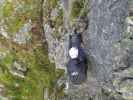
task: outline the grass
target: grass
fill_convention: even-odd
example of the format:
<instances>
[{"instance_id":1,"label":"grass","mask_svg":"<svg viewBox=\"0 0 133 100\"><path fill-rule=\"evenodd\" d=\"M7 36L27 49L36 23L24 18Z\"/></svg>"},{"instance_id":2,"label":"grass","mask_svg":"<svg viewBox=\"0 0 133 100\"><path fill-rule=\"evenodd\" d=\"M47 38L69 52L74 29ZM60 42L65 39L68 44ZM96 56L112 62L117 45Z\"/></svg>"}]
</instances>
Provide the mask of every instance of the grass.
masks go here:
<instances>
[{"instance_id":1,"label":"grass","mask_svg":"<svg viewBox=\"0 0 133 100\"><path fill-rule=\"evenodd\" d=\"M71 22L74 19L78 17L81 17L82 15L80 15L82 11L82 9L84 9L84 6L85 4L84 3L85 3L85 0L74 0L72 1L72 4L70 9L70 15L69 15L69 18ZM79 15L80 15L80 16Z\"/></svg>"},{"instance_id":2,"label":"grass","mask_svg":"<svg viewBox=\"0 0 133 100\"><path fill-rule=\"evenodd\" d=\"M55 69L55 64L51 63L50 63L48 55L46 43L44 47L43 43L38 46L38 43L41 43L40 40L40 31L38 31L37 34L35 34L31 32L32 37L32 42L23 46L1 37L0 38L0 49L3 48L1 45L5 45L5 50L4 50L0 52L4 52L9 51L4 58L0 60L0 83L2 83L5 87L5 96L12 100L43 100L43 90L44 88L48 88L50 90L51 96L54 89L56 80L62 76L64 72L63 70L59 70ZM17 8L15 7L19 5L15 5L9 2L0 8L0 12L2 7L3 15L3 19L5 23L5 26L7 26L7 30L9 34L16 34L23 25L25 23L30 19L34 25L34 22L38 22L39 18L38 16L40 9L36 9L40 6L39 2L41 1L31 0L18 0L22 8L15 9ZM12 75L9 71L13 64L15 60L22 62L28 69L28 71L24 79L21 78L17 76ZM57 0L49 0L50 5L54 8L57 4ZM57 24L56 25L57 28L61 23L59 19ZM61 19L62 17L62 11L59 15ZM34 37L39 37L37 38L33 38ZM37 27L38 28L40 29L41 28Z\"/></svg>"},{"instance_id":3,"label":"grass","mask_svg":"<svg viewBox=\"0 0 133 100\"><path fill-rule=\"evenodd\" d=\"M6 2L5 5L4 4L2 11L3 9L3 15L4 17L8 17L11 16L11 15L14 9L13 6L14 5L10 2Z\"/></svg>"},{"instance_id":4,"label":"grass","mask_svg":"<svg viewBox=\"0 0 133 100\"><path fill-rule=\"evenodd\" d=\"M61 70L57 70L55 69L55 65L51 63L50 62L48 58L47 54L45 50L46 49L41 46L39 47L38 47L34 50L31 52L30 50L29 52L24 50L20 51L18 51L14 56L14 53L10 53L0 62L1 66L0 67L5 69L4 70L3 73L2 73L0 78L0 82L4 84L6 88L6 94L7 96L12 98L12 100L42 100L43 96L43 88L48 88L52 89L53 88L55 83L54 83L59 77L63 75L63 71ZM29 69L25 79L22 79L16 76L11 75L9 71L10 67L11 67L14 60L15 59L22 61L27 67ZM17 84L18 86L15 85Z\"/></svg>"},{"instance_id":5,"label":"grass","mask_svg":"<svg viewBox=\"0 0 133 100\"><path fill-rule=\"evenodd\" d=\"M60 38L60 34L58 30L60 26L61 28L63 24L63 9L58 9L60 8L58 4L58 1L60 0L47 0L45 4L45 6L44 17L46 22L49 22L49 19L52 23L52 27L55 29L53 33L52 32L53 38L59 39ZM50 14L53 9L55 9L56 7L58 15L53 17L50 17Z\"/></svg>"},{"instance_id":6,"label":"grass","mask_svg":"<svg viewBox=\"0 0 133 100\"><path fill-rule=\"evenodd\" d=\"M54 24L55 31L53 33L53 37L59 39L60 39L61 35L60 37L59 31L58 31L61 26L62 28L63 22L63 9L60 9L58 13L58 17L57 15L56 18L52 21L56 24Z\"/></svg>"},{"instance_id":7,"label":"grass","mask_svg":"<svg viewBox=\"0 0 133 100\"><path fill-rule=\"evenodd\" d=\"M25 23L29 20L27 19L36 20L37 20L39 15L38 15L40 10L40 8L39 10L41 0L35 1L37 0L24 0L20 1L18 0L16 3L15 5L15 3L6 1L0 8L1 13L2 11L2 16L0 13L0 16L4 22L5 25L7 29L6 29L8 32L9 33L12 35L12 34L16 34L16 32L18 32L23 25ZM19 5L17 4L18 2L19 4Z\"/></svg>"},{"instance_id":8,"label":"grass","mask_svg":"<svg viewBox=\"0 0 133 100\"><path fill-rule=\"evenodd\" d=\"M48 1L49 7L54 8L56 7L59 0L50 0Z\"/></svg>"}]
</instances>

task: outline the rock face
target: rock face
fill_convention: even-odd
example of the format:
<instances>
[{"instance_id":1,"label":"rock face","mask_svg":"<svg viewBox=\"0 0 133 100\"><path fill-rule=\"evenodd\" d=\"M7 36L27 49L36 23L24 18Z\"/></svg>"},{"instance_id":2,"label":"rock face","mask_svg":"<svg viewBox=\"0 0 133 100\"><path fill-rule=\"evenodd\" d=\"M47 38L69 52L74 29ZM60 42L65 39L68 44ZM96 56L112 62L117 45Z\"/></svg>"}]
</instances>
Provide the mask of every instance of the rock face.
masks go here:
<instances>
[{"instance_id":1,"label":"rock face","mask_svg":"<svg viewBox=\"0 0 133 100\"><path fill-rule=\"evenodd\" d=\"M113 92L117 92L114 94L120 93L122 98L126 100L132 100L133 98L132 91L131 93L130 89L128 90L129 86L131 89L133 86L131 80L132 82L132 77L133 77L128 70L132 70L131 64L133 57L132 59L132 54L130 53L132 50L132 46L130 45L131 46L127 45L133 41L131 40L126 40L128 39L122 36L125 35L126 31L125 25L125 21L128 14L128 1L126 0L115 1L111 0L110 1L106 0L97 0L99 1L94 0L90 0L90 6L92 7L90 13L89 17L90 19L88 30L85 35L84 38L85 46L92 64L92 73L96 78L101 85L104 90L109 90ZM121 100L119 97L115 99L117 100ZM131 29L129 33L132 33Z\"/></svg>"},{"instance_id":2,"label":"rock face","mask_svg":"<svg viewBox=\"0 0 133 100\"><path fill-rule=\"evenodd\" d=\"M55 100L100 100L133 100L133 32L133 4L132 0L0 0L0 83L4 84L0 86L0 99L6 100L5 96L11 100L40 100L44 99ZM67 75L63 75L64 71L59 69L66 69L66 64L68 60L68 47L69 35L72 34L74 29L81 33L83 38L83 45L88 56L88 77L86 81L82 84L77 86L73 85L67 78ZM66 91L63 94L63 89Z\"/></svg>"},{"instance_id":3,"label":"rock face","mask_svg":"<svg viewBox=\"0 0 133 100\"><path fill-rule=\"evenodd\" d=\"M11 70L10 68L10 73L11 73L16 76L23 78L25 78L26 72L27 74L27 69L22 63L15 61L14 60Z\"/></svg>"},{"instance_id":4,"label":"rock face","mask_svg":"<svg viewBox=\"0 0 133 100\"><path fill-rule=\"evenodd\" d=\"M65 71L55 69L55 64L51 63L48 57L47 44L43 35L44 34L43 21L43 2L46 0L0 0L0 100L43 100L43 88L47 88L51 91L55 90L56 91L55 98L62 89L59 89L59 90L55 88L55 83L56 85L58 79L64 72ZM53 10L53 13L50 15L54 18L57 10ZM4 87L1 86L2 83ZM51 1L55 1L57 0L53 0ZM54 3L51 4L54 5ZM50 1L52 0L47 0Z\"/></svg>"},{"instance_id":5,"label":"rock face","mask_svg":"<svg viewBox=\"0 0 133 100\"><path fill-rule=\"evenodd\" d=\"M77 31L82 33L85 29L87 25L86 17L85 19L82 19L78 18L78 16L80 13L82 17L81 9L82 11L84 4L85 0L84 2L83 2L79 0L78 1L72 0L73 1L67 0L57 0L56 5L55 4L52 10L47 9L50 7L51 7L50 2L48 2L48 1L44 3L44 8L47 8L44 11L44 29L45 35L48 45L48 50L50 61L55 63L56 64L56 68L66 69L66 64L68 60L68 47L69 35L72 34L74 29L76 28L79 30ZM78 8L79 11L73 15L73 9L74 7L76 12ZM77 5L80 5L81 2L83 4L80 9ZM48 11L48 12L45 11L49 10ZM75 3L77 4L73 4ZM76 5L76 9L75 6Z\"/></svg>"},{"instance_id":6,"label":"rock face","mask_svg":"<svg viewBox=\"0 0 133 100\"><path fill-rule=\"evenodd\" d=\"M18 33L15 33L17 34L13 37L13 41L18 43L21 44L27 44L25 43L30 42L31 38L30 34L28 33L31 29L32 27L30 19L29 22L24 24L21 29L20 29Z\"/></svg>"},{"instance_id":7,"label":"rock face","mask_svg":"<svg viewBox=\"0 0 133 100\"><path fill-rule=\"evenodd\" d=\"M85 46L92 59L93 66L95 66L94 68L95 72L94 73L96 74L97 78L103 81L107 81L111 79L112 77L111 73L114 68L117 67L121 67L123 66L118 65L118 66L113 62L118 62L117 58L116 57L124 54L117 54L117 48L114 49L113 45L116 45L120 43L121 41L121 35L124 31L124 29L123 25L127 16L128 12L127 7L128 7L127 2L126 0L124 1L117 1L109 0L111 1L103 0L99 0L97 3L95 0L93 1L89 1L91 2L90 6L92 6L92 8L90 14L90 20L89 27L88 31L85 36L86 36L84 41L85 41L86 46ZM114 53L114 57L113 55ZM115 60L117 61L114 61Z\"/></svg>"},{"instance_id":8,"label":"rock face","mask_svg":"<svg viewBox=\"0 0 133 100\"><path fill-rule=\"evenodd\" d=\"M66 35L67 36L62 36L66 34L63 33L63 32L59 34L63 34L62 35L60 39L54 38L52 34L53 34L53 30L50 26L49 24L45 24L44 26L46 41L47 39L48 46L49 60L50 58L51 62L55 63L57 68L64 69L66 68L66 64L68 60L68 46L69 36Z\"/></svg>"},{"instance_id":9,"label":"rock face","mask_svg":"<svg viewBox=\"0 0 133 100\"><path fill-rule=\"evenodd\" d=\"M133 45L132 39L133 31L131 13L133 7L132 6L131 1L129 1L129 6L127 0L90 0L88 5L88 0L84 0L84 6L82 10L88 15L83 16L78 8L74 10L73 6L73 2L75 9L78 2L83 3L79 0L75 1L75 0L70 1L70 0L66 1L62 0L59 4L63 6L64 15L63 26L64 24L63 30L68 30L63 33L58 31L60 38L52 36L52 34L56 29L53 23L58 23L52 19L52 16L49 16L50 24L44 24L44 28L49 49L49 56L51 60L56 63L56 67L64 69L67 59L61 56L67 56L67 45L65 45L69 39L66 39L66 35L68 35L72 32L73 28L77 28L79 32L81 32L83 37L84 45L89 59L91 63L89 66L88 74L88 78L86 82L80 86L73 86L70 82L70 86L68 91L68 95L60 100L66 100L70 99L75 100L81 100L81 98L84 100L90 99L95 100L132 100L133 97L132 92L128 87L132 88L132 74L131 76L132 70L132 49ZM70 13L72 12L76 12L77 9L80 14L76 13ZM53 10L49 12L53 14ZM129 13L130 13L130 17L127 17ZM49 25L46 30L46 25ZM48 29L49 27L49 31L45 31ZM54 10L57 7L55 6ZM57 12L55 15L57 16ZM65 33L65 35L61 35ZM63 38L63 42L61 42L62 40ZM62 45L63 47L59 46ZM90 7L90 13L89 9ZM129 12L128 11L129 7Z\"/></svg>"}]
</instances>

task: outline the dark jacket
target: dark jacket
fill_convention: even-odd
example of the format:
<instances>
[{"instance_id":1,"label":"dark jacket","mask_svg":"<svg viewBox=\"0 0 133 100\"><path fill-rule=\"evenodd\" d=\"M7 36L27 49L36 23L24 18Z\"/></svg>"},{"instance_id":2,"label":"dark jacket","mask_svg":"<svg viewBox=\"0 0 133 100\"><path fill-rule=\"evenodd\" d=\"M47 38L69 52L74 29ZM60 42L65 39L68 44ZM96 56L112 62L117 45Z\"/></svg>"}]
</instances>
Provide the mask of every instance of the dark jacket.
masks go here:
<instances>
[{"instance_id":1,"label":"dark jacket","mask_svg":"<svg viewBox=\"0 0 133 100\"><path fill-rule=\"evenodd\" d=\"M86 72L87 68L86 61L86 56L84 50L81 46L81 41L82 43L81 36L80 34L73 34L75 35L70 36L69 46L69 50L71 47L75 47L78 48L79 54L77 58L75 59L71 59L69 56L69 60L67 65L67 69L69 77L71 81L72 82L76 84L80 84L82 82L86 79ZM77 75L73 75L73 73L76 73L74 72L78 73Z\"/></svg>"}]
</instances>

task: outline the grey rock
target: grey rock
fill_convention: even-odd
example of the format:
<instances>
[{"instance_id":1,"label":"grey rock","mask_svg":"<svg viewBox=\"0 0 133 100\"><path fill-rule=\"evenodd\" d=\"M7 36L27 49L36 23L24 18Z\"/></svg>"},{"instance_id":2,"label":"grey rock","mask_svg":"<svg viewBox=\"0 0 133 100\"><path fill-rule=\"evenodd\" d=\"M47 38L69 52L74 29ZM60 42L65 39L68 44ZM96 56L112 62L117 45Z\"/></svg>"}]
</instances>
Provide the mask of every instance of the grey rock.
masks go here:
<instances>
[{"instance_id":1,"label":"grey rock","mask_svg":"<svg viewBox=\"0 0 133 100\"><path fill-rule=\"evenodd\" d=\"M20 63L16 61L14 61L13 66L13 68L15 68L20 71L25 72L27 71L27 68L23 65Z\"/></svg>"},{"instance_id":2,"label":"grey rock","mask_svg":"<svg viewBox=\"0 0 133 100\"><path fill-rule=\"evenodd\" d=\"M2 84L0 84L0 100L8 100L8 98L6 97L4 97L5 90L5 86Z\"/></svg>"},{"instance_id":3,"label":"grey rock","mask_svg":"<svg viewBox=\"0 0 133 100\"><path fill-rule=\"evenodd\" d=\"M93 66L93 70L94 76L96 76L98 80L103 81L108 81L112 79L112 74L113 66L117 67L116 66L113 61L115 56L113 56L115 50L118 50L112 46L114 45L112 44L118 44L121 39L121 34L124 32L123 25L127 16L128 9L126 8L128 7L127 0L119 0L121 1L115 0L117 1L112 0L108 1L109 0L101 0L101 3L99 3L95 0L90 0L90 6L92 7L90 13L90 18L88 31L84 36L85 45L87 52L88 50L88 55L90 55L90 58Z\"/></svg>"},{"instance_id":4,"label":"grey rock","mask_svg":"<svg viewBox=\"0 0 133 100\"><path fill-rule=\"evenodd\" d=\"M133 48L132 48L128 51L127 62L127 66L129 67L133 66Z\"/></svg>"},{"instance_id":5,"label":"grey rock","mask_svg":"<svg viewBox=\"0 0 133 100\"><path fill-rule=\"evenodd\" d=\"M2 95L4 91L5 88L3 84L0 84L0 95Z\"/></svg>"},{"instance_id":6,"label":"grey rock","mask_svg":"<svg viewBox=\"0 0 133 100\"><path fill-rule=\"evenodd\" d=\"M132 76L128 69L132 64L131 63L131 58L132 60L131 54L129 54L128 50L131 50L132 46L132 40L126 39L122 37L122 34L126 32L125 28L126 22L125 24L125 20L128 14L128 5L127 0L109 0L111 1L105 0L99 0L99 3L95 0L90 0L90 6L92 7L89 16L90 19L89 24L88 30L85 34L84 37L85 47L89 56L90 60L92 64L92 75L96 78L103 89L104 91L107 90L109 94L113 94L117 95L120 93L119 92L123 94L116 97L116 99L113 95L114 100L124 100L121 98L123 98L127 100L129 99L124 97L125 93L121 91L123 90L122 89L127 86L123 85L119 86L121 82L126 82L121 84L129 84L125 81L121 81L126 78L132 78ZM105 96L103 96L102 99L99 96L98 98L94 98L94 100L112 100L112 99ZM131 92L127 90L125 91L130 94ZM104 94L103 91L100 95L105 95ZM132 83L130 86L132 87Z\"/></svg>"},{"instance_id":7,"label":"grey rock","mask_svg":"<svg viewBox=\"0 0 133 100\"><path fill-rule=\"evenodd\" d=\"M66 85L68 82L68 86L65 90L66 95L58 100L116 100L132 100L132 91L127 89L133 86L132 83L133 73L132 75L133 65L133 61L132 52L133 48L132 29L132 20L130 20L124 21L127 17L128 13L128 1L126 0L90 0L90 3L88 7L90 7L90 12L88 12L87 20L81 20L80 18L78 19L73 20L74 25L72 26L69 25L69 11L71 7L70 6L70 0L61 0L61 5L64 11L64 26L66 30L67 28L67 32L63 32L59 31L60 37L62 38L58 39L54 38L52 35L54 28L50 27L50 25L46 23L44 23L44 27L46 39L48 44L49 57L52 63L53 62L54 62L57 68L61 68L65 69L68 58L68 43L69 39L68 37L72 32L74 28L78 28L78 32L81 32L83 37L84 45L86 51L91 63L89 66L88 74L88 78L87 79L83 84L76 86L72 84L68 80L70 79L66 79ZM62 84L62 81L59 80L58 82ZM128 94L129 96L131 98L128 98Z\"/></svg>"},{"instance_id":8,"label":"grey rock","mask_svg":"<svg viewBox=\"0 0 133 100\"><path fill-rule=\"evenodd\" d=\"M8 98L1 96L0 95L0 100L10 100Z\"/></svg>"},{"instance_id":9,"label":"grey rock","mask_svg":"<svg viewBox=\"0 0 133 100\"><path fill-rule=\"evenodd\" d=\"M13 37L13 41L18 43L19 44L25 44L30 41L31 37L31 35L29 33L31 29L31 21L29 21L29 22L24 24L24 26L20 29L18 33L15 33L17 34Z\"/></svg>"},{"instance_id":10,"label":"grey rock","mask_svg":"<svg viewBox=\"0 0 133 100\"><path fill-rule=\"evenodd\" d=\"M15 76L22 77L20 78L25 78L25 75L28 69L21 63L16 61L15 60L10 70L10 73L14 75Z\"/></svg>"},{"instance_id":11,"label":"grey rock","mask_svg":"<svg viewBox=\"0 0 133 100\"><path fill-rule=\"evenodd\" d=\"M6 55L6 53L4 52L0 52L0 60L2 60Z\"/></svg>"},{"instance_id":12,"label":"grey rock","mask_svg":"<svg viewBox=\"0 0 133 100\"><path fill-rule=\"evenodd\" d=\"M58 9L56 8L52 10L51 13L51 17L53 18L54 16L54 18L58 16Z\"/></svg>"},{"instance_id":13,"label":"grey rock","mask_svg":"<svg viewBox=\"0 0 133 100\"><path fill-rule=\"evenodd\" d=\"M133 1L131 0L129 0L129 10L132 14L133 12Z\"/></svg>"},{"instance_id":14,"label":"grey rock","mask_svg":"<svg viewBox=\"0 0 133 100\"><path fill-rule=\"evenodd\" d=\"M2 27L0 30L0 34L6 38L9 38L8 34Z\"/></svg>"},{"instance_id":15,"label":"grey rock","mask_svg":"<svg viewBox=\"0 0 133 100\"><path fill-rule=\"evenodd\" d=\"M68 54L67 55L68 51L67 51L68 49L68 39L67 41L68 37L69 36L62 35L61 39L59 40L53 37L52 32L53 34L53 29L49 26L51 25L46 24L44 25L45 35L48 45L48 49L49 57L52 63L53 62L55 63L57 68L65 69L66 67L67 60Z\"/></svg>"},{"instance_id":16,"label":"grey rock","mask_svg":"<svg viewBox=\"0 0 133 100\"><path fill-rule=\"evenodd\" d=\"M127 100L132 100L133 98L133 80L129 79L124 80L120 85L120 89L119 92L121 92L123 96L123 98L125 98Z\"/></svg>"},{"instance_id":17,"label":"grey rock","mask_svg":"<svg viewBox=\"0 0 133 100\"><path fill-rule=\"evenodd\" d=\"M6 1L4 0L0 0L0 5L4 3Z\"/></svg>"},{"instance_id":18,"label":"grey rock","mask_svg":"<svg viewBox=\"0 0 133 100\"><path fill-rule=\"evenodd\" d=\"M50 89L46 88L43 90L44 94L44 100L50 100L49 94L49 90Z\"/></svg>"}]
</instances>

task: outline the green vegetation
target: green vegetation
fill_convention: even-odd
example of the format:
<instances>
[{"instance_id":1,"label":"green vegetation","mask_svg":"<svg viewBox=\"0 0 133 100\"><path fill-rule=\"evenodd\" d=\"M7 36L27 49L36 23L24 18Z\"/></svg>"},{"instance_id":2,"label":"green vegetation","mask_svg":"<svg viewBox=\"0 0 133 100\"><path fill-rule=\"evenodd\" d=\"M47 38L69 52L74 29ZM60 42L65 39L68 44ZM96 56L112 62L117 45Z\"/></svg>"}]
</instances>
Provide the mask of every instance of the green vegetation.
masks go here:
<instances>
[{"instance_id":1,"label":"green vegetation","mask_svg":"<svg viewBox=\"0 0 133 100\"><path fill-rule=\"evenodd\" d=\"M15 3L6 1L0 8L0 11L3 12L1 16L0 14L2 20L3 20L6 26L8 33L10 33L10 35L14 34L19 31L19 30L23 25L25 23L30 19L34 21L38 19L38 15L40 10L39 6L40 8L40 2L42 1L30 0L24 0L20 1L18 0L16 3L15 5ZM18 5L17 3L19 3L19 7Z\"/></svg>"},{"instance_id":2,"label":"green vegetation","mask_svg":"<svg viewBox=\"0 0 133 100\"><path fill-rule=\"evenodd\" d=\"M46 22L47 22L51 21L53 29L54 28L55 29L52 35L53 35L54 38L59 39L60 37L60 33L59 35L60 31L59 33L59 28L63 28L62 24L63 26L63 9L61 8L60 7L58 3L59 0L47 0L45 4L45 8L43 9L45 9L44 16ZM52 10L56 9L57 9L57 16L51 17L51 15L50 15L52 11Z\"/></svg>"},{"instance_id":3,"label":"green vegetation","mask_svg":"<svg viewBox=\"0 0 133 100\"><path fill-rule=\"evenodd\" d=\"M42 100L43 94L43 89L46 88L50 88L50 89L54 88L55 81L63 74L63 71L61 70L56 70L54 64L52 64L50 63L47 55L45 50L47 50L41 46L39 47L38 47L31 52L30 50L30 52L22 50L23 51L19 51L13 55L13 53L9 53L2 61L1 59L0 66L2 68L4 68L3 73L0 78L0 82L4 84L6 88L6 94L9 98L11 95L12 100ZM27 67L28 68L28 72L25 78L26 79L22 79L16 76L11 75L9 71L10 67L12 66L13 62L16 59L22 61Z\"/></svg>"},{"instance_id":4,"label":"green vegetation","mask_svg":"<svg viewBox=\"0 0 133 100\"><path fill-rule=\"evenodd\" d=\"M58 32L59 28L62 28L60 27L64 28L62 27L63 23L63 9L60 9L58 13L58 17L57 15L56 18L52 21L54 22L54 26L55 30L53 34L53 37L59 39L60 37L59 30Z\"/></svg>"},{"instance_id":5,"label":"green vegetation","mask_svg":"<svg viewBox=\"0 0 133 100\"><path fill-rule=\"evenodd\" d=\"M18 31L19 29L22 25L23 24L21 20L18 16L16 16L12 15L16 12L13 10L15 10L14 6L12 2L7 2L9 1L5 2L5 3L1 8L3 13L3 17L1 18L5 21L5 25L7 25L8 31L9 32L13 33Z\"/></svg>"},{"instance_id":6,"label":"green vegetation","mask_svg":"<svg viewBox=\"0 0 133 100\"><path fill-rule=\"evenodd\" d=\"M40 10L41 0L17 0L17 2L6 2L0 7L0 11L4 12L0 16L4 22L5 29L8 33L10 37L14 36L21 28L26 23L27 23L30 19L33 26L33 30L30 31L31 36L31 40L28 44L20 45L16 43L12 42L12 40L4 38L1 35L0 40L0 52L2 52L6 54L1 60L0 58L0 83L4 85L5 87L5 97L7 97L12 100L43 100L43 89L47 87L50 91L51 96L54 90L55 92L55 86L56 82L64 73L64 71L55 69L55 65L52 63L50 63L47 50L47 44L43 44L40 39L41 37L40 32L41 34L40 21ZM28 70L24 78L18 77L20 76L15 76L10 73L10 71L13 65L14 61L21 61ZM63 19L63 12L64 11L60 10L57 17L54 20L56 30L57 29L62 25L63 21L59 19ZM56 7L57 3L58 0L48 0L50 8L51 9L55 7ZM60 95L62 91L60 88L56 94L54 92L54 95ZM58 33L57 31L54 33ZM58 37L58 35L55 36Z\"/></svg>"},{"instance_id":7,"label":"green vegetation","mask_svg":"<svg viewBox=\"0 0 133 100\"><path fill-rule=\"evenodd\" d=\"M6 2L4 6L3 7L3 15L4 17L8 17L11 16L11 15L14 9L13 6L14 5L10 2Z\"/></svg>"},{"instance_id":8,"label":"green vegetation","mask_svg":"<svg viewBox=\"0 0 133 100\"><path fill-rule=\"evenodd\" d=\"M12 17L10 18L5 20L5 22L8 27L8 32L10 32L13 34L9 34L12 35L13 35L14 32L15 33L19 31L17 30L21 29L19 28L23 26L24 22L18 17Z\"/></svg>"},{"instance_id":9,"label":"green vegetation","mask_svg":"<svg viewBox=\"0 0 133 100\"><path fill-rule=\"evenodd\" d=\"M84 15L84 12L82 15L81 13L84 8L85 4L85 0L73 0L72 3L70 11L70 15L69 16L71 22L73 19L78 17Z\"/></svg>"},{"instance_id":10,"label":"green vegetation","mask_svg":"<svg viewBox=\"0 0 133 100\"><path fill-rule=\"evenodd\" d=\"M48 2L49 6L51 9L56 7L59 0L49 0Z\"/></svg>"}]
</instances>

